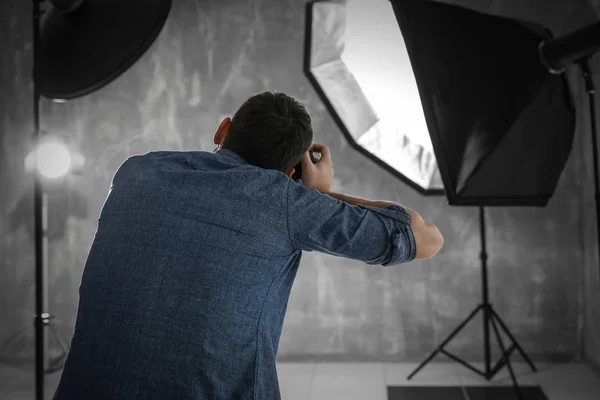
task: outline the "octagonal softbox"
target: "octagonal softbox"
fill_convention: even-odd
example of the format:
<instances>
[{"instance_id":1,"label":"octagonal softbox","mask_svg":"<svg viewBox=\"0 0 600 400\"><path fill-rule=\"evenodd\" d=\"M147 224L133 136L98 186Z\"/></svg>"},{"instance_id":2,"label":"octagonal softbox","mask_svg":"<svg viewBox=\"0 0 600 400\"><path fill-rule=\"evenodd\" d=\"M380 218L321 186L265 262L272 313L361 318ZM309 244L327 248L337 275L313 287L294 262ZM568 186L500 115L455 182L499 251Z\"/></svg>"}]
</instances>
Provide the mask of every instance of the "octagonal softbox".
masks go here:
<instances>
[{"instance_id":1,"label":"octagonal softbox","mask_svg":"<svg viewBox=\"0 0 600 400\"><path fill-rule=\"evenodd\" d=\"M406 58L406 49L396 48L392 58L385 46L390 38L402 40L390 7L385 28L380 21L378 30L369 30L367 18L361 18L363 4L334 1L317 1L307 4L307 17L304 68L306 74L350 145L355 149L415 189L424 194L444 194L443 186L419 101L417 89L412 74L397 74L405 72L389 64ZM403 125L395 124L396 111L385 106L391 102L382 101L392 96L404 106ZM413 90L402 90L400 97L394 94L400 87L409 87ZM361 57L365 50L371 53L365 58ZM395 31L389 32L390 24ZM387 29L388 37L382 36Z\"/></svg>"},{"instance_id":2,"label":"octagonal softbox","mask_svg":"<svg viewBox=\"0 0 600 400\"><path fill-rule=\"evenodd\" d=\"M548 74L538 55L538 45L550 36L547 30L537 25L484 14L456 6L419 0L354 0L348 1L315 1L307 5L305 72L346 138L352 146L425 195L445 193L451 205L492 205L544 206L553 194L571 149L574 132L575 116L565 77ZM347 54L352 50L361 49L354 57Z\"/></svg>"}]
</instances>

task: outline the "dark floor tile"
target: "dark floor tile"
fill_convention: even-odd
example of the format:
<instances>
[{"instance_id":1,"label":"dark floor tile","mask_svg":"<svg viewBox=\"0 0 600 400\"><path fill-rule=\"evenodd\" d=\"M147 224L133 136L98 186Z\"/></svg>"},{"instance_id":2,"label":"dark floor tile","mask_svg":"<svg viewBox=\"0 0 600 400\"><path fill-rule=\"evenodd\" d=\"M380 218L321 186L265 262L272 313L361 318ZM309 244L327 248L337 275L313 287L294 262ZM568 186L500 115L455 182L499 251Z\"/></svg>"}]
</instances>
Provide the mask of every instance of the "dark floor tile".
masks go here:
<instances>
[{"instance_id":1,"label":"dark floor tile","mask_svg":"<svg viewBox=\"0 0 600 400\"><path fill-rule=\"evenodd\" d=\"M439 399L448 400L465 400L462 387L458 386L430 386L426 387L406 386L401 387L399 386L395 386L391 387L388 387L388 400L441 400Z\"/></svg>"},{"instance_id":2,"label":"dark floor tile","mask_svg":"<svg viewBox=\"0 0 600 400\"><path fill-rule=\"evenodd\" d=\"M470 400L518 400L519 398L513 386L493 386L491 387L466 387L465 389ZM549 400L539 386L522 386L520 389L523 399L528 400Z\"/></svg>"}]
</instances>

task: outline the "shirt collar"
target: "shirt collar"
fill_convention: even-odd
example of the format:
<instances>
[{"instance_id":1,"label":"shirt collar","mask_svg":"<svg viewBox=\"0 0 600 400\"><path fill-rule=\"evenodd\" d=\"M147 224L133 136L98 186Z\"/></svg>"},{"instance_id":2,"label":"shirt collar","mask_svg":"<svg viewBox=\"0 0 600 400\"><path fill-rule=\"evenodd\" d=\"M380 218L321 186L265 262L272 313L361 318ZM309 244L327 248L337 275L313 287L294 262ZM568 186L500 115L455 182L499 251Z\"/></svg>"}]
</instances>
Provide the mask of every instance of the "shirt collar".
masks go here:
<instances>
[{"instance_id":1,"label":"shirt collar","mask_svg":"<svg viewBox=\"0 0 600 400\"><path fill-rule=\"evenodd\" d=\"M242 157L236 153L231 150L222 148L217 151L214 153L221 155L231 158L243 164L248 164L248 162Z\"/></svg>"}]
</instances>

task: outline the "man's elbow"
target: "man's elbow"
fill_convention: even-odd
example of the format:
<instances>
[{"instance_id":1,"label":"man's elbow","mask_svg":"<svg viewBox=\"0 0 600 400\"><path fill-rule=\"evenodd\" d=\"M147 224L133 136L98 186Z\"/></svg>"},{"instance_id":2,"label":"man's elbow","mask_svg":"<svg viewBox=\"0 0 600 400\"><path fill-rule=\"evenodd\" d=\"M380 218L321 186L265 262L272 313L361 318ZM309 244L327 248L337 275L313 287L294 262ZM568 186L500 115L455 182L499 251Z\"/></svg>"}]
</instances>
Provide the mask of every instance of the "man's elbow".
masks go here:
<instances>
[{"instance_id":1,"label":"man's elbow","mask_svg":"<svg viewBox=\"0 0 600 400\"><path fill-rule=\"evenodd\" d=\"M435 225L431 224L432 230L434 231L432 241L432 253L430 257L430 258L436 255L442 248L444 243L444 239L443 236L439 230Z\"/></svg>"},{"instance_id":2,"label":"man's elbow","mask_svg":"<svg viewBox=\"0 0 600 400\"><path fill-rule=\"evenodd\" d=\"M419 236L416 241L416 253L415 260L425 260L433 257L442 249L444 242L443 236L437 227L433 224L426 223L422 233Z\"/></svg>"}]
</instances>

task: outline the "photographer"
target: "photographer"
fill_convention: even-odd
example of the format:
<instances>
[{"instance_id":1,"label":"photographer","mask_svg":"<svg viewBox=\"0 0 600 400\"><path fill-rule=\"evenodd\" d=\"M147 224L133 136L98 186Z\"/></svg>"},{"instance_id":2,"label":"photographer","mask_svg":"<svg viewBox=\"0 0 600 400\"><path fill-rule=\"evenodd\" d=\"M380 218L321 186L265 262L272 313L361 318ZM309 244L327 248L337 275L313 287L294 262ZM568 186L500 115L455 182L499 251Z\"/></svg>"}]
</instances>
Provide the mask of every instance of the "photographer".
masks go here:
<instances>
[{"instance_id":1,"label":"photographer","mask_svg":"<svg viewBox=\"0 0 600 400\"><path fill-rule=\"evenodd\" d=\"M76 326L55 399L99 400L122 399L280 399L275 360L289 296L304 251L316 251L361 261L371 265L391 266L434 256L444 243L436 226L426 223L419 214L393 202L370 201L331 192L334 164L328 147L312 143L313 136L310 117L302 105L283 93L264 92L249 98L232 117L223 119L215 133L216 152L188 151L161 151L131 157L117 170L99 219L97 231L82 276ZM314 164L309 152L322 154ZM301 179L292 179L297 169L301 169Z\"/></svg>"}]
</instances>

